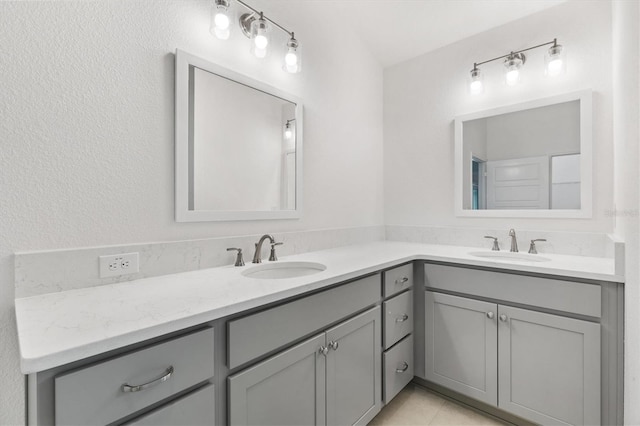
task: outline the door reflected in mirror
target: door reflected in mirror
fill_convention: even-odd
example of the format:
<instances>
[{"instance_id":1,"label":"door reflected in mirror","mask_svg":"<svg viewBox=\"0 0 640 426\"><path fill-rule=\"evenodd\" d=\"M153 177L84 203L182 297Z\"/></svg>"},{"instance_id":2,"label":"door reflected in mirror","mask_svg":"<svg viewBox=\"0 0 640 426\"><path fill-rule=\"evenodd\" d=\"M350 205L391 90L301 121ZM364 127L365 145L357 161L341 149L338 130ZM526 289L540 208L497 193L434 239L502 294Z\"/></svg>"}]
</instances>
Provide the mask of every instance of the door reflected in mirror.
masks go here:
<instances>
[{"instance_id":1,"label":"door reflected in mirror","mask_svg":"<svg viewBox=\"0 0 640 426\"><path fill-rule=\"evenodd\" d=\"M582 217L591 213L591 93L585 91L462 116L456 119L456 198L457 214L463 216L502 216Z\"/></svg>"},{"instance_id":2,"label":"door reflected in mirror","mask_svg":"<svg viewBox=\"0 0 640 426\"><path fill-rule=\"evenodd\" d=\"M302 106L299 100L276 89L178 50L176 57L177 62L176 153L176 220L181 221L272 219L295 218L300 216L302 140L301 136Z\"/></svg>"},{"instance_id":3,"label":"door reflected in mirror","mask_svg":"<svg viewBox=\"0 0 640 426\"><path fill-rule=\"evenodd\" d=\"M471 181L471 193L464 200L464 209L580 209L580 120L579 100L463 122L464 152Z\"/></svg>"}]
</instances>

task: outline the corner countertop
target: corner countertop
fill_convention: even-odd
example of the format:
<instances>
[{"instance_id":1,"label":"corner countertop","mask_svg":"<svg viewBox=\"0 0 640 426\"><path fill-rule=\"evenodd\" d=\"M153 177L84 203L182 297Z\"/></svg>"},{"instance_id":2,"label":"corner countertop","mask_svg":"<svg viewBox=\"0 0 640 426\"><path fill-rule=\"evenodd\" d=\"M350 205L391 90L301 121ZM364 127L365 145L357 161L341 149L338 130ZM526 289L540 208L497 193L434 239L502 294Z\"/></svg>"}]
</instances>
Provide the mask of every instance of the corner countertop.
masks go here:
<instances>
[{"instance_id":1,"label":"corner countertop","mask_svg":"<svg viewBox=\"0 0 640 426\"><path fill-rule=\"evenodd\" d=\"M252 264L241 267L226 266L142 279L120 283L16 299L15 303L22 372L26 374L38 372L230 315L325 287L413 260L427 260L521 272L600 281L623 282L624 278L614 273L614 259L545 254L540 254L551 259L546 262L515 261L475 257L470 252L486 251L477 248L384 241L373 243L343 247L284 257L280 261L306 261L323 263L328 268L318 274L286 279L251 279L240 274Z\"/></svg>"}]
</instances>

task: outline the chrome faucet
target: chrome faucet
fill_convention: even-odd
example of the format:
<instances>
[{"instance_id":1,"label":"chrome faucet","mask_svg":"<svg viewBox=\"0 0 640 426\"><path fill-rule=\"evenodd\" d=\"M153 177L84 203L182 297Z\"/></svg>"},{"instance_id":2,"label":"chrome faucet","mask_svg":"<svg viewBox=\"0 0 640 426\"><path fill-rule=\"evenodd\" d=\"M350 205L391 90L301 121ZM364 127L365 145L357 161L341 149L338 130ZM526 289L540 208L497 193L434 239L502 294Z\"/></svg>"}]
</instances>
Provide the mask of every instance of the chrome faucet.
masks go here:
<instances>
[{"instance_id":1,"label":"chrome faucet","mask_svg":"<svg viewBox=\"0 0 640 426\"><path fill-rule=\"evenodd\" d=\"M509 230L509 235L511 238L511 245L510 252L516 252L520 251L518 249L516 237L516 233L514 229L513 228Z\"/></svg>"},{"instance_id":2,"label":"chrome faucet","mask_svg":"<svg viewBox=\"0 0 640 426\"><path fill-rule=\"evenodd\" d=\"M255 252L253 258L252 263L262 263L261 256L261 251L263 242L268 238L273 245L275 243L275 239L271 235L267 234L264 234L255 245Z\"/></svg>"}]
</instances>

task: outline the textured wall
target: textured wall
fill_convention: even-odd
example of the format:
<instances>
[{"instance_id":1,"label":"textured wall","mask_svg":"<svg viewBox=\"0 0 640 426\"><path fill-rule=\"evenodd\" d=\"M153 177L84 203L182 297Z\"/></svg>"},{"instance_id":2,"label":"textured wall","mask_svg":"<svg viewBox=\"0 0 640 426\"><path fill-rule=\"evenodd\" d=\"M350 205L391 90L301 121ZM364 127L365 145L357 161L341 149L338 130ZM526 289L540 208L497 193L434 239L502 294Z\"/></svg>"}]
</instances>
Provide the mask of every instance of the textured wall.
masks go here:
<instances>
[{"instance_id":1,"label":"textured wall","mask_svg":"<svg viewBox=\"0 0 640 426\"><path fill-rule=\"evenodd\" d=\"M640 119L640 30L640 6L636 0L614 1L613 12L613 62L614 100L615 186L615 233L625 239L625 377L624 388L625 410L625 425L640 425L640 265L637 261L640 257L640 194L639 182L640 150Z\"/></svg>"},{"instance_id":2,"label":"textured wall","mask_svg":"<svg viewBox=\"0 0 640 426\"><path fill-rule=\"evenodd\" d=\"M14 282L12 253L16 251L161 241L382 224L382 69L355 38L342 31L327 31L316 14L289 16L285 7L265 1L254 2L283 24L294 29L304 48L304 73L292 76L281 71L276 55L263 65L249 56L247 39L236 32L227 43L218 42L208 33L210 1L122 1L0 2L0 140L2 144L0 159L0 303L0 419L2 425L24 423L23 379L19 372L13 315ZM305 217L296 221L179 224L174 222L174 54L177 47L296 94L305 101Z\"/></svg>"},{"instance_id":3,"label":"textured wall","mask_svg":"<svg viewBox=\"0 0 640 426\"><path fill-rule=\"evenodd\" d=\"M568 2L490 30L384 70L384 115L385 221L387 225L406 225L506 229L510 228L549 231L608 232L613 231L613 220L609 213L613 206L613 172L611 60L611 2ZM453 184L454 144L453 120L455 116L589 88L593 89L593 151L594 163L593 219L584 220L459 218L454 216ZM553 79L544 76L544 48L528 51L520 85L510 88L503 83L503 65L498 61L483 65L486 91L480 96L471 96L468 92L469 71L474 63L552 40L556 38L565 46L567 55L567 73ZM407 186L420 187L418 194L401 190Z\"/></svg>"}]
</instances>

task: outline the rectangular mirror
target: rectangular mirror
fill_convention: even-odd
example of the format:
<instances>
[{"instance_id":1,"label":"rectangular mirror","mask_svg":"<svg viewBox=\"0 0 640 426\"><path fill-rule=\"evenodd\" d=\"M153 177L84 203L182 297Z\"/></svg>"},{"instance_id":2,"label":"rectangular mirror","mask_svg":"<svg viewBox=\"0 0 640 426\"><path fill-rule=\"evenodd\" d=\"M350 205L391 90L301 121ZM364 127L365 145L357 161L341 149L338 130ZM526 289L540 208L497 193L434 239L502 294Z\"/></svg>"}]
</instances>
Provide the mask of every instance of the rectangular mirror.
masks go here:
<instances>
[{"instance_id":1,"label":"rectangular mirror","mask_svg":"<svg viewBox=\"0 0 640 426\"><path fill-rule=\"evenodd\" d=\"M580 218L591 217L592 172L591 119L591 90L572 93L460 116L455 119L455 198L456 216L493 217L569 217Z\"/></svg>"},{"instance_id":2,"label":"rectangular mirror","mask_svg":"<svg viewBox=\"0 0 640 426\"><path fill-rule=\"evenodd\" d=\"M302 103L296 98L277 89L179 50L176 53L176 220L180 222L254 220L299 218L301 214L302 176Z\"/></svg>"}]
</instances>

